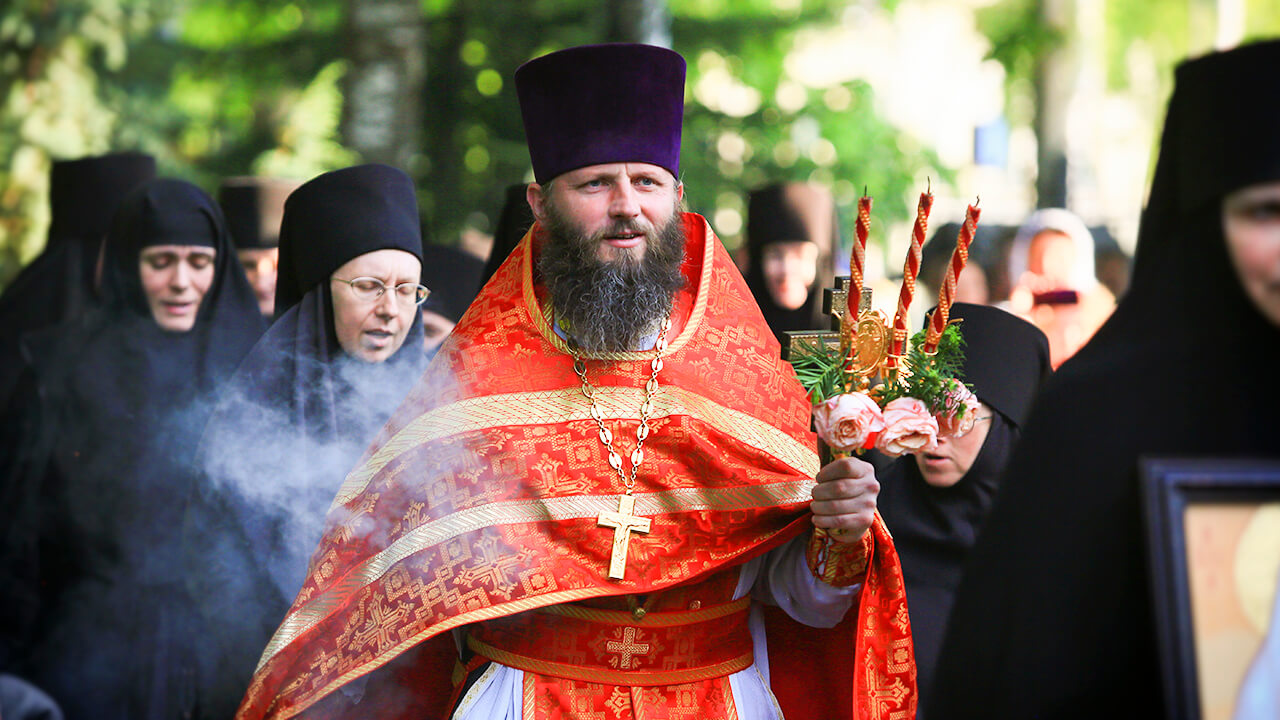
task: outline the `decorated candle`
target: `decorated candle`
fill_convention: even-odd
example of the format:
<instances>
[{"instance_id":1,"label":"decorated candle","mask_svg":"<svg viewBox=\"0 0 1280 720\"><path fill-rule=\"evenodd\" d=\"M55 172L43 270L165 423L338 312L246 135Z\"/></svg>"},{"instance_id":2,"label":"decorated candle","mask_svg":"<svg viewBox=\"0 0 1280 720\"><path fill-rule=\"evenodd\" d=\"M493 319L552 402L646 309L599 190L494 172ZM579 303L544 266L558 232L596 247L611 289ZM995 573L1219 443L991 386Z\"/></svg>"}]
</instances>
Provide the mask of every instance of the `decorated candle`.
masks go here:
<instances>
[{"instance_id":1,"label":"decorated candle","mask_svg":"<svg viewBox=\"0 0 1280 720\"><path fill-rule=\"evenodd\" d=\"M858 212L855 230L855 240L853 244L850 262L850 285L847 301L847 309L846 320L852 320L856 323L861 303L861 298L864 282L865 248L869 232L870 214L873 199L865 195L858 200Z\"/></svg>"},{"instance_id":2,"label":"decorated candle","mask_svg":"<svg viewBox=\"0 0 1280 720\"><path fill-rule=\"evenodd\" d=\"M891 349L885 366L892 372L896 369L899 359L905 352L906 340L909 334L909 322L908 310L914 295L916 280L920 267L923 245L933 198L931 191L920 195L916 218L912 232L908 254L904 266L903 280L901 285L898 304L893 323Z\"/></svg>"},{"instance_id":3,"label":"decorated candle","mask_svg":"<svg viewBox=\"0 0 1280 720\"><path fill-rule=\"evenodd\" d=\"M924 349L925 353L934 353L948 321L950 309L954 301L958 278L966 263L969 255L969 247L974 237L980 212L976 205L968 205L965 220L960 230L954 250L944 276L935 312L931 316L927 331Z\"/></svg>"}]
</instances>

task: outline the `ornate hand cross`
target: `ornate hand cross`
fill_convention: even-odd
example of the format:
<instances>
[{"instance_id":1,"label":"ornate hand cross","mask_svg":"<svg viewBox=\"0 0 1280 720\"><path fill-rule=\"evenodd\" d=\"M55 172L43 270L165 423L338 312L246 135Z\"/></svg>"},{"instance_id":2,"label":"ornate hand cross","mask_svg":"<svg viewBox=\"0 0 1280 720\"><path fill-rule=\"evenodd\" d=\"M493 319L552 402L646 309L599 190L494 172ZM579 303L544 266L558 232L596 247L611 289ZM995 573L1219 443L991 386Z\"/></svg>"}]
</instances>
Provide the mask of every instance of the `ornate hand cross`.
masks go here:
<instances>
[{"instance_id":1,"label":"ornate hand cross","mask_svg":"<svg viewBox=\"0 0 1280 720\"><path fill-rule=\"evenodd\" d=\"M598 526L614 528L614 536L608 577L615 579L622 579L625 573L629 541L631 532L650 533L651 519L634 516L635 496L628 494L619 497L619 506L617 512L601 513L598 517Z\"/></svg>"},{"instance_id":2,"label":"ornate hand cross","mask_svg":"<svg viewBox=\"0 0 1280 720\"><path fill-rule=\"evenodd\" d=\"M876 311L871 310L871 289L864 287L861 293L857 318L851 327L846 327L845 318L851 281L848 276L836 277L836 287L824 289L823 312L831 317L831 330L786 331L786 342L783 348L783 358L787 359L797 342L815 345L841 346L843 332L851 333L850 342L855 351L852 369L865 387L868 378L876 374L883 362L888 349L889 336L885 319ZM866 389L855 387L851 390Z\"/></svg>"}]
</instances>

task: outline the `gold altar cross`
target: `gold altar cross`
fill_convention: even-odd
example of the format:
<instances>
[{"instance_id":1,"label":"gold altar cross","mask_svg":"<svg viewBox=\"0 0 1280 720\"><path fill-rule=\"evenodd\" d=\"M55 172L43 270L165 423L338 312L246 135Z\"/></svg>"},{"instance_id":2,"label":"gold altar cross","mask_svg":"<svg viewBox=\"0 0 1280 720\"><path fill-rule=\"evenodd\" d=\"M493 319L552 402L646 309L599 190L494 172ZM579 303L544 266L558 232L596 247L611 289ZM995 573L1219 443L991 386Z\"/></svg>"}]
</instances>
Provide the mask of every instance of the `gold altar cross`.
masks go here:
<instances>
[{"instance_id":1,"label":"gold altar cross","mask_svg":"<svg viewBox=\"0 0 1280 720\"><path fill-rule=\"evenodd\" d=\"M624 579L629 542L631 532L650 533L652 520L634 515L635 497L627 493L619 497L619 506L617 512L609 512L601 513L598 518L598 526L615 528L608 577L614 579Z\"/></svg>"},{"instance_id":2,"label":"gold altar cross","mask_svg":"<svg viewBox=\"0 0 1280 720\"><path fill-rule=\"evenodd\" d=\"M889 338L886 320L878 312L871 309L872 293L870 288L864 287L861 294L857 318L850 331L854 354L853 369L859 380L853 390L865 390L870 378L879 372L888 352ZM848 276L840 276L835 279L835 288L824 288L823 313L831 317L831 330L784 331L786 338L782 353L786 360L799 342L817 346L823 344L833 348L840 346L845 311L852 282Z\"/></svg>"}]
</instances>

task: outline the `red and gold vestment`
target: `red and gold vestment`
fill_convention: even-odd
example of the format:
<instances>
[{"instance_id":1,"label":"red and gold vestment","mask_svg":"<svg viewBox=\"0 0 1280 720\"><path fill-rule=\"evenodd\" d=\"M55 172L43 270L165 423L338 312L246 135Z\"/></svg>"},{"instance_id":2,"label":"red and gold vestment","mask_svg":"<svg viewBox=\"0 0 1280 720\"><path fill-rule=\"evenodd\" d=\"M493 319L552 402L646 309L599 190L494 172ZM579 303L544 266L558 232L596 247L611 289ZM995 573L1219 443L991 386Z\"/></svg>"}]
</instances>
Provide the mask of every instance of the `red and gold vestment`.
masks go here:
<instances>
[{"instance_id":1,"label":"red and gold vestment","mask_svg":"<svg viewBox=\"0 0 1280 720\"><path fill-rule=\"evenodd\" d=\"M377 705L386 693L414 694L410 718L442 717L463 672L450 630L492 620L478 639L501 637L503 619L553 606L607 609L627 596L665 594L706 582L812 528L807 508L819 463L806 398L728 254L700 216L685 213L687 284L676 297L671 334L635 491L635 514L652 519L650 532L631 536L624 579L606 577L614 532L596 525L599 514L616 511L623 486L611 467L570 358L539 299L534 267L541 229L534 227L473 303L423 377L338 494L303 588L266 650L239 711L242 720L352 714L398 717ZM914 667L901 573L890 539L878 517L866 545L872 548L865 573L841 580L837 562L824 567L838 582L863 582L857 613L822 657L789 658L780 650L774 663L774 684L804 685L812 669L787 667L793 660L819 664L848 688L849 717L890 718L914 716ZM587 355L597 404L618 438L633 437L653 352ZM609 662L643 665L642 656L616 649L644 645L636 636L620 637ZM353 711L340 686L362 677L363 704ZM705 662L733 662L733 651ZM736 608L720 607L729 623Z\"/></svg>"}]
</instances>

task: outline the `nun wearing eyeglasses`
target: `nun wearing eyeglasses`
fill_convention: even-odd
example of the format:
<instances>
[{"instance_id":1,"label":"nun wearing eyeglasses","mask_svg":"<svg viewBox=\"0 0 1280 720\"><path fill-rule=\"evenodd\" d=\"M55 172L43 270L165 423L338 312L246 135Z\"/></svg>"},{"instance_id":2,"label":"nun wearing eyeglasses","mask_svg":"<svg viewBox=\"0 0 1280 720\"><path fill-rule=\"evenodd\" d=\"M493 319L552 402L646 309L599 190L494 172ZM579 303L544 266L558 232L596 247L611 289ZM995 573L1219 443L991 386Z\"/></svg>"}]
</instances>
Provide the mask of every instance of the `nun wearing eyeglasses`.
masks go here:
<instances>
[{"instance_id":1,"label":"nun wearing eyeglasses","mask_svg":"<svg viewBox=\"0 0 1280 720\"><path fill-rule=\"evenodd\" d=\"M186 514L184 545L188 563L201 569L193 582L204 613L222 629L209 655L219 662L202 694L202 706L211 709L211 717L230 717L245 690L258 657L302 584L310 556L323 530L326 512L348 472L426 367L419 307L430 291L420 284L422 249L420 225L413 183L403 171L374 163L326 173L300 186L286 200L281 228L275 321L220 395L218 407L201 440L198 463L203 476Z\"/></svg>"},{"instance_id":2,"label":"nun wearing eyeglasses","mask_svg":"<svg viewBox=\"0 0 1280 720\"><path fill-rule=\"evenodd\" d=\"M902 564L916 658L921 706L927 698L943 634L965 559L992 504L1003 471L1040 384L1051 372L1048 342L1042 330L1003 309L957 302L950 312L965 339L965 361L960 377L977 397L978 404L967 432L939 439L936 447L926 452L899 457L878 474L880 481L879 509L895 541Z\"/></svg>"}]
</instances>

